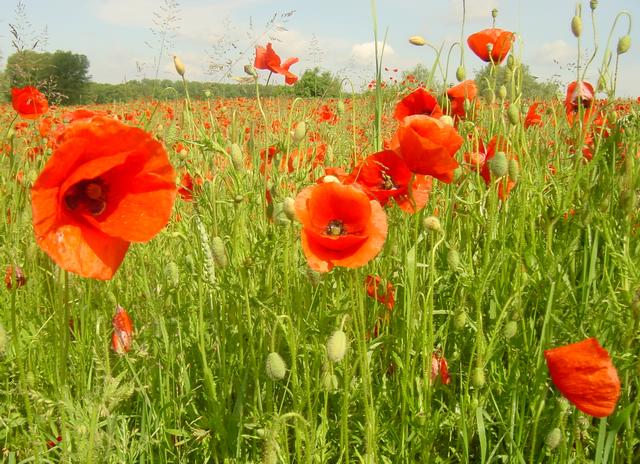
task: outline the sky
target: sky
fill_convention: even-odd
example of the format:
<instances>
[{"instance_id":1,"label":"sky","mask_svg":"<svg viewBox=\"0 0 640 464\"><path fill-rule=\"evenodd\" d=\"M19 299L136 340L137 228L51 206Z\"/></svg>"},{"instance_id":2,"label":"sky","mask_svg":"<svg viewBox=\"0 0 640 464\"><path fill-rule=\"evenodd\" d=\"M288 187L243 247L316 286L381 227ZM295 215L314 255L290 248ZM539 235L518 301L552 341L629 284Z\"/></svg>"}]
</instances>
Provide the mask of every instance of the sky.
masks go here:
<instances>
[{"instance_id":1,"label":"sky","mask_svg":"<svg viewBox=\"0 0 640 464\"><path fill-rule=\"evenodd\" d=\"M188 79L223 83L242 74L242 65L253 62L255 46L272 42L274 50L284 59L294 56L300 59L290 70L300 75L308 68L318 67L351 79L356 89L374 77L374 24L371 0L84 0L21 0L28 24L22 24L16 13L17 0L1 0L5 7L0 9L0 67L14 51L9 25L18 26L22 38L29 43L39 39L37 51L68 50L88 56L92 81L114 83L143 78L178 79L170 56L178 55L186 66ZM497 27L518 33L513 52L539 80L556 79L564 86L575 79L575 64L578 52L577 42L569 27L577 2L570 0L467 0L465 25L462 32L462 0L376 0L375 5L379 41L386 39L382 64L391 70L384 75L388 79L421 64L430 68L436 57L431 47L415 47L407 41L411 35L421 35L434 47L448 49L463 36L465 69L469 78L485 64L466 47L466 36L492 26L491 9L498 8ZM583 56L591 55L597 43L599 53L585 76L595 84L598 70L614 19L620 11L628 11L637 25L631 32L632 44L629 52L621 56L618 74L617 95L639 97L640 59L640 0L600 0L595 13L597 38L595 42L588 0L582 4L583 28L581 43ZM614 55L618 38L627 33L628 18L619 18L611 39ZM447 83L452 83L460 58L460 46L452 50Z\"/></svg>"}]
</instances>

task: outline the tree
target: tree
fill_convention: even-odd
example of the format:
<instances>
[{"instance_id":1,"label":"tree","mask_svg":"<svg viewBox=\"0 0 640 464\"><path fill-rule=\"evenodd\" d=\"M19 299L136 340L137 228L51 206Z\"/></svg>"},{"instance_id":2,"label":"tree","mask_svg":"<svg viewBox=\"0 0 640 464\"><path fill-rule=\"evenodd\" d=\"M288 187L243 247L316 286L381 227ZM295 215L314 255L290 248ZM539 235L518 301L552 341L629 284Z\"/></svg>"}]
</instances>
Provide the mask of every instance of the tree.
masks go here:
<instances>
[{"instance_id":1,"label":"tree","mask_svg":"<svg viewBox=\"0 0 640 464\"><path fill-rule=\"evenodd\" d=\"M537 77L533 76L530 72L528 65L519 65L515 70L515 74L506 66L496 66L495 83L494 91L503 85L509 90L511 86L511 78L516 80L513 82L519 83L519 87L523 98L528 99L535 99L542 100L555 98L559 91L559 82L551 81L540 82ZM475 81L480 94L483 96L493 78L490 77L492 65L489 64L476 74Z\"/></svg>"},{"instance_id":2,"label":"tree","mask_svg":"<svg viewBox=\"0 0 640 464\"><path fill-rule=\"evenodd\" d=\"M315 68L306 70L293 87L293 94L304 97L338 97L341 89L341 83L339 78L333 75L328 70L321 73L320 68L316 67Z\"/></svg>"},{"instance_id":3,"label":"tree","mask_svg":"<svg viewBox=\"0 0 640 464\"><path fill-rule=\"evenodd\" d=\"M85 55L75 54L69 51L62 51L58 50L50 56L50 64L52 75L55 79L55 91L67 98L62 103L69 104L77 104L82 102L90 79L89 70L89 60Z\"/></svg>"}]
</instances>

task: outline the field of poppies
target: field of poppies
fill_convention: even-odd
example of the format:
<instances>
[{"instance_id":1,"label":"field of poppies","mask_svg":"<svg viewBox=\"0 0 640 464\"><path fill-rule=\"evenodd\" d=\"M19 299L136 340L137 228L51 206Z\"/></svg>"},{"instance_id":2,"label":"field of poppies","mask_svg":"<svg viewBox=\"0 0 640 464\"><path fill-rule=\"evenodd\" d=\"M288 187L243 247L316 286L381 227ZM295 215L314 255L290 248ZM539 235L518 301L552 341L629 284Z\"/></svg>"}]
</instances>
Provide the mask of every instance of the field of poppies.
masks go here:
<instances>
[{"instance_id":1,"label":"field of poppies","mask_svg":"<svg viewBox=\"0 0 640 464\"><path fill-rule=\"evenodd\" d=\"M370 91L336 99L250 98L138 102L89 107L52 107L36 87L12 88L12 102L0 110L0 261L5 282L0 295L0 445L4 463L238 462L375 463L409 462L632 463L640 461L639 385L640 259L638 196L640 185L640 101L615 98L614 68L604 64L594 85L580 72L555 101L528 101L521 97L520 63L510 52L514 34L494 27L468 36L468 49L492 68L507 67L509 86L491 82L485 96L459 67L456 82L440 92L430 83L409 80L382 88L379 71ZM295 58L281 60L271 44L263 45L245 70L250 79L296 81ZM628 35L609 53L615 59L629 50ZM188 69L174 56L177 75L188 79ZM412 36L410 43L424 46L422 37Z\"/></svg>"}]
</instances>

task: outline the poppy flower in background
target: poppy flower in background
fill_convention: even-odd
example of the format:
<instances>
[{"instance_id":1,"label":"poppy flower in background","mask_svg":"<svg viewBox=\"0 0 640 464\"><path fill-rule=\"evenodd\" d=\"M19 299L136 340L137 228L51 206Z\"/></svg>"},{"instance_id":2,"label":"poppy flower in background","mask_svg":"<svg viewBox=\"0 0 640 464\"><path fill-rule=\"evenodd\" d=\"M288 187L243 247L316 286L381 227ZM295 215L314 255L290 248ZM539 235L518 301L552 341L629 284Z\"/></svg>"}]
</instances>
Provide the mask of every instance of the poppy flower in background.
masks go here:
<instances>
[{"instance_id":1,"label":"poppy flower in background","mask_svg":"<svg viewBox=\"0 0 640 464\"><path fill-rule=\"evenodd\" d=\"M486 185L490 187L492 180L496 181L495 176L492 176L490 161L495 157L496 153L501 152L505 153L508 159L515 159L517 163L517 158L508 154L509 152L507 140L501 137L494 136L490 141L485 150L485 148L481 141L479 141L479 147L482 151L478 154L478 158L482 160L479 166L480 173L484 180ZM517 183L506 175L506 188L505 185L504 179L498 183L498 195L501 200L505 200Z\"/></svg>"},{"instance_id":2,"label":"poppy flower in background","mask_svg":"<svg viewBox=\"0 0 640 464\"><path fill-rule=\"evenodd\" d=\"M409 170L417 174L429 175L449 184L453 179L453 171L459 166L454 156L463 143L463 139L454 128L432 117L422 115L406 116L400 123L396 133L391 143L390 147L403 158Z\"/></svg>"},{"instance_id":3,"label":"poppy flower in background","mask_svg":"<svg viewBox=\"0 0 640 464\"><path fill-rule=\"evenodd\" d=\"M466 118L465 100L472 101L476 99L478 91L474 80L466 80L448 89L447 94L450 104L449 112L452 117L457 118Z\"/></svg>"},{"instance_id":4,"label":"poppy flower in background","mask_svg":"<svg viewBox=\"0 0 640 464\"><path fill-rule=\"evenodd\" d=\"M482 60L486 62L492 62L499 65L506 57L509 53L514 33L497 28L489 28L470 35L467 40L469 48Z\"/></svg>"},{"instance_id":5,"label":"poppy flower in background","mask_svg":"<svg viewBox=\"0 0 640 464\"><path fill-rule=\"evenodd\" d=\"M45 96L37 89L31 86L27 86L22 88L12 88L11 92L12 96L12 105L14 109L22 118L29 119L35 119L49 110L48 102Z\"/></svg>"},{"instance_id":6,"label":"poppy flower in background","mask_svg":"<svg viewBox=\"0 0 640 464\"><path fill-rule=\"evenodd\" d=\"M532 126L542 126L542 115L538 111L538 107L540 106L540 102L533 102L529 107L525 120L524 125L526 129Z\"/></svg>"},{"instance_id":7,"label":"poppy flower in background","mask_svg":"<svg viewBox=\"0 0 640 464\"><path fill-rule=\"evenodd\" d=\"M285 76L285 82L288 86L297 83L298 77L289 71L290 66L298 62L299 58L289 58L282 64L281 59L274 51L270 42L265 47L261 46L256 46L256 56L254 62L254 67L257 69L266 70Z\"/></svg>"},{"instance_id":8,"label":"poppy flower in background","mask_svg":"<svg viewBox=\"0 0 640 464\"><path fill-rule=\"evenodd\" d=\"M412 179L412 174L402 157L392 150L385 150L369 156L356 167L345 181L345 183L355 182L362 186L370 196L384 206L393 198L400 208L406 212L413 213L423 208L428 200L432 185L431 177L423 175L415 175L411 187L411 196L409 192L409 185Z\"/></svg>"},{"instance_id":9,"label":"poppy flower in background","mask_svg":"<svg viewBox=\"0 0 640 464\"><path fill-rule=\"evenodd\" d=\"M450 382L450 377L448 371L448 364L444 356L434 353L432 354L431 375L431 382L434 382L439 377L443 385L448 385Z\"/></svg>"},{"instance_id":10,"label":"poppy flower in background","mask_svg":"<svg viewBox=\"0 0 640 464\"><path fill-rule=\"evenodd\" d=\"M118 354L123 354L130 351L133 337L133 323L129 315L125 309L118 304L116 307L116 312L112 320L113 331L112 338L112 349Z\"/></svg>"},{"instance_id":11,"label":"poppy flower in background","mask_svg":"<svg viewBox=\"0 0 640 464\"><path fill-rule=\"evenodd\" d=\"M580 342L546 350L544 354L553 383L563 395L581 411L595 417L606 417L614 412L620 393L620 383L617 372L608 353L598 342L596 338L590 338Z\"/></svg>"},{"instance_id":12,"label":"poppy flower in background","mask_svg":"<svg viewBox=\"0 0 640 464\"><path fill-rule=\"evenodd\" d=\"M31 190L34 231L38 245L62 268L82 276L105 280L111 278L120 265L131 242L146 242L155 236L168 222L176 195L176 174L162 145L146 132L111 119L98 117L70 124L59 138L59 142Z\"/></svg>"},{"instance_id":13,"label":"poppy flower in background","mask_svg":"<svg viewBox=\"0 0 640 464\"><path fill-rule=\"evenodd\" d=\"M395 304L395 290L393 284L387 281L386 288L381 288L382 279L378 276L368 275L365 282L366 286L367 295L384 305L390 310L392 310ZM388 322L388 314L385 317L385 322Z\"/></svg>"},{"instance_id":14,"label":"poppy flower in background","mask_svg":"<svg viewBox=\"0 0 640 464\"><path fill-rule=\"evenodd\" d=\"M435 118L441 117L443 113L435 97L423 88L419 87L399 101L395 107L394 118L400 122L404 117L412 115L421 114L431 116Z\"/></svg>"},{"instance_id":15,"label":"poppy flower in background","mask_svg":"<svg viewBox=\"0 0 640 464\"><path fill-rule=\"evenodd\" d=\"M310 268L322 272L328 272L335 266L354 268L364 266L382 250L387 234L387 218L381 205L376 200L370 200L366 193L353 184L346 185L334 182L328 182L307 187L298 194L295 201L296 216L303 225L301 238L302 248Z\"/></svg>"},{"instance_id":16,"label":"poppy flower in background","mask_svg":"<svg viewBox=\"0 0 640 464\"><path fill-rule=\"evenodd\" d=\"M590 117L595 107L595 94L593 86L589 82L583 81L574 81L568 85L564 104L568 121L571 125L575 120L575 118L579 113L581 107L584 111L583 121L586 123Z\"/></svg>"}]
</instances>

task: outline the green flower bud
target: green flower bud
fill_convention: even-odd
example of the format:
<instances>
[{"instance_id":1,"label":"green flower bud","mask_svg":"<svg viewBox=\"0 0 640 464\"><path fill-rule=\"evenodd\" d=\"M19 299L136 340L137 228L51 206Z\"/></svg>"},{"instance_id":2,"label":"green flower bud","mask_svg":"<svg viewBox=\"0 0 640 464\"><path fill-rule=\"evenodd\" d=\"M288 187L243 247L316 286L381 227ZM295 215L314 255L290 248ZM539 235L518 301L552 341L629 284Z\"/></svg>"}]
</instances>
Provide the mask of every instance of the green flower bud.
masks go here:
<instances>
[{"instance_id":1,"label":"green flower bud","mask_svg":"<svg viewBox=\"0 0 640 464\"><path fill-rule=\"evenodd\" d=\"M178 287L180 282L180 271L178 265L172 261L165 266L164 271L165 278L169 287L170 288L174 289Z\"/></svg>"},{"instance_id":2,"label":"green flower bud","mask_svg":"<svg viewBox=\"0 0 640 464\"><path fill-rule=\"evenodd\" d=\"M233 165L236 170L240 171L244 171L244 155L241 148L238 144L235 143L231 145L231 160Z\"/></svg>"},{"instance_id":3,"label":"green flower bud","mask_svg":"<svg viewBox=\"0 0 640 464\"><path fill-rule=\"evenodd\" d=\"M448 250L447 255L447 263L449 270L454 271L458 270L460 266L460 258L459 254L457 250L453 248L452 248Z\"/></svg>"},{"instance_id":4,"label":"green flower bud","mask_svg":"<svg viewBox=\"0 0 640 464\"><path fill-rule=\"evenodd\" d=\"M304 138L306 134L306 124L304 121L300 121L296 126L293 132L293 142L296 143L300 143Z\"/></svg>"},{"instance_id":5,"label":"green flower bud","mask_svg":"<svg viewBox=\"0 0 640 464\"><path fill-rule=\"evenodd\" d=\"M504 328L503 333L504 336L507 340L512 338L516 335L517 331L517 322L512 320L512 321L507 322L507 323Z\"/></svg>"},{"instance_id":6,"label":"green flower bud","mask_svg":"<svg viewBox=\"0 0 640 464\"><path fill-rule=\"evenodd\" d=\"M253 65L249 64L248 64L244 66L244 72L248 75L256 79L257 79L258 75L256 70Z\"/></svg>"},{"instance_id":7,"label":"green flower bud","mask_svg":"<svg viewBox=\"0 0 640 464\"><path fill-rule=\"evenodd\" d=\"M426 43L426 41L422 36L416 35L409 37L409 41L412 45L419 46L424 46Z\"/></svg>"},{"instance_id":8,"label":"green flower bud","mask_svg":"<svg viewBox=\"0 0 640 464\"><path fill-rule=\"evenodd\" d=\"M295 219L295 201L294 199L290 197L286 197L283 201L283 210L286 215L291 222Z\"/></svg>"},{"instance_id":9,"label":"green flower bud","mask_svg":"<svg viewBox=\"0 0 640 464\"><path fill-rule=\"evenodd\" d=\"M276 352L271 352L267 357L265 367L267 375L271 380L276 381L281 380L285 377L287 368L286 364L282 357Z\"/></svg>"},{"instance_id":10,"label":"green flower bud","mask_svg":"<svg viewBox=\"0 0 640 464\"><path fill-rule=\"evenodd\" d=\"M497 8L493 8L491 12L492 18L495 19L497 18L498 14L498 10Z\"/></svg>"},{"instance_id":11,"label":"green flower bud","mask_svg":"<svg viewBox=\"0 0 640 464\"><path fill-rule=\"evenodd\" d=\"M619 39L617 46L617 54L620 55L625 53L630 49L631 43L631 39L630 35L627 34Z\"/></svg>"},{"instance_id":12,"label":"green flower bud","mask_svg":"<svg viewBox=\"0 0 640 464\"><path fill-rule=\"evenodd\" d=\"M342 99L337 102L337 114L340 118L341 117L344 115L345 111L345 105Z\"/></svg>"},{"instance_id":13,"label":"green flower bud","mask_svg":"<svg viewBox=\"0 0 640 464\"><path fill-rule=\"evenodd\" d=\"M330 392L337 390L338 386L338 377L329 370L325 370L322 374L321 379L321 383L324 390Z\"/></svg>"},{"instance_id":14,"label":"green flower bud","mask_svg":"<svg viewBox=\"0 0 640 464\"><path fill-rule=\"evenodd\" d=\"M481 388L486 384L486 380L484 370L482 367L477 367L473 369L471 376L471 381L472 385L476 388Z\"/></svg>"},{"instance_id":15,"label":"green flower bud","mask_svg":"<svg viewBox=\"0 0 640 464\"><path fill-rule=\"evenodd\" d=\"M562 439L562 431L557 427L550 431L547 435L545 439L545 443L548 448L552 450L558 447Z\"/></svg>"},{"instance_id":16,"label":"green flower bud","mask_svg":"<svg viewBox=\"0 0 640 464\"><path fill-rule=\"evenodd\" d=\"M508 107L507 114L509 122L513 125L517 125L519 123L520 117L520 111L518 105L517 105L513 103Z\"/></svg>"},{"instance_id":17,"label":"green flower bud","mask_svg":"<svg viewBox=\"0 0 640 464\"><path fill-rule=\"evenodd\" d=\"M504 152L497 152L492 159L489 160L490 170L493 175L498 178L502 177L507 174L508 170L508 161L506 156Z\"/></svg>"},{"instance_id":18,"label":"green flower bud","mask_svg":"<svg viewBox=\"0 0 640 464\"><path fill-rule=\"evenodd\" d=\"M453 325L456 330L460 330L464 328L466 324L467 319L467 315L465 310L461 308L459 308L454 312L453 319Z\"/></svg>"},{"instance_id":19,"label":"green flower bud","mask_svg":"<svg viewBox=\"0 0 640 464\"><path fill-rule=\"evenodd\" d=\"M347 338L345 332L342 330L335 330L328 340L326 346L328 359L333 363L337 363L341 361L345 355L347 350L348 344Z\"/></svg>"},{"instance_id":20,"label":"green flower bud","mask_svg":"<svg viewBox=\"0 0 640 464\"><path fill-rule=\"evenodd\" d=\"M582 30L582 20L580 16L576 15L572 18L571 25L571 30L573 34L576 38L580 37Z\"/></svg>"},{"instance_id":21,"label":"green flower bud","mask_svg":"<svg viewBox=\"0 0 640 464\"><path fill-rule=\"evenodd\" d=\"M465 68L461 65L457 68L456 73L456 78L458 82L463 82L466 76Z\"/></svg>"},{"instance_id":22,"label":"green flower bud","mask_svg":"<svg viewBox=\"0 0 640 464\"><path fill-rule=\"evenodd\" d=\"M507 91L506 86L502 85L501 85L498 90L498 95L500 99L505 99L507 95Z\"/></svg>"},{"instance_id":23,"label":"green flower bud","mask_svg":"<svg viewBox=\"0 0 640 464\"><path fill-rule=\"evenodd\" d=\"M228 263L228 260L224 243L222 239L218 236L212 238L211 245L211 249L214 260L217 265L222 268L226 267Z\"/></svg>"},{"instance_id":24,"label":"green flower bud","mask_svg":"<svg viewBox=\"0 0 640 464\"><path fill-rule=\"evenodd\" d=\"M519 172L520 174L519 164L517 160L515 159L510 159L508 163L508 175L509 177L512 181L517 183L519 179Z\"/></svg>"},{"instance_id":25,"label":"green flower bud","mask_svg":"<svg viewBox=\"0 0 640 464\"><path fill-rule=\"evenodd\" d=\"M598 0L590 0L590 7L592 11L596 9L598 5Z\"/></svg>"},{"instance_id":26,"label":"green flower bud","mask_svg":"<svg viewBox=\"0 0 640 464\"><path fill-rule=\"evenodd\" d=\"M624 214L630 214L636 209L637 199L635 192L631 189L625 189L620 192L619 202L619 206L621 210Z\"/></svg>"},{"instance_id":27,"label":"green flower bud","mask_svg":"<svg viewBox=\"0 0 640 464\"><path fill-rule=\"evenodd\" d=\"M423 221L423 225L427 231L437 232L441 232L442 230L441 224L438 218L434 216L428 216L430 217L426 217Z\"/></svg>"},{"instance_id":28,"label":"green flower bud","mask_svg":"<svg viewBox=\"0 0 640 464\"><path fill-rule=\"evenodd\" d=\"M507 58L507 68L512 71L515 70L515 69L517 65L516 61L513 55L510 54Z\"/></svg>"},{"instance_id":29,"label":"green flower bud","mask_svg":"<svg viewBox=\"0 0 640 464\"><path fill-rule=\"evenodd\" d=\"M484 98L487 104L493 104L495 101L495 94L492 89L488 88L487 88L484 93Z\"/></svg>"},{"instance_id":30,"label":"green flower bud","mask_svg":"<svg viewBox=\"0 0 640 464\"><path fill-rule=\"evenodd\" d=\"M454 121L452 117L448 115L444 115L439 118L440 121L449 126L452 127L454 126Z\"/></svg>"}]
</instances>

